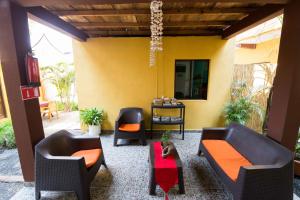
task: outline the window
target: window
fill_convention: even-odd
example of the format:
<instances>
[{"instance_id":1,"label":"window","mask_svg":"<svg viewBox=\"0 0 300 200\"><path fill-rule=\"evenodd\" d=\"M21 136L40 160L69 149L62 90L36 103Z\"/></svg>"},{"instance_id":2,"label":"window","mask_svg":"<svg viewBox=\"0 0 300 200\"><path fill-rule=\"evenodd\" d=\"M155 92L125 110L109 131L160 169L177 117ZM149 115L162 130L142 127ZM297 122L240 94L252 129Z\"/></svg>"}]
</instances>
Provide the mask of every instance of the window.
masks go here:
<instances>
[{"instance_id":1,"label":"window","mask_svg":"<svg viewBox=\"0 0 300 200\"><path fill-rule=\"evenodd\" d=\"M209 60L176 60L175 63L175 95L174 95L176 99L207 99L208 78L209 68Z\"/></svg>"}]
</instances>

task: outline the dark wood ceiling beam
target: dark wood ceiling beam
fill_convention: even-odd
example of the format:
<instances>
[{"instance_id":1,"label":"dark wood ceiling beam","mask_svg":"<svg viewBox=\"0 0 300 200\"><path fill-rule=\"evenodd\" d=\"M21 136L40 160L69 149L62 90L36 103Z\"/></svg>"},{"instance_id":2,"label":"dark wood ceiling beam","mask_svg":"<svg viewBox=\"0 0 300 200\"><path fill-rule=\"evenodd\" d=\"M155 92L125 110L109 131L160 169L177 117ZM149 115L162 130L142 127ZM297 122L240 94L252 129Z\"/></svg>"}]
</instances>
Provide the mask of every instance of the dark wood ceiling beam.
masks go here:
<instances>
[{"instance_id":1,"label":"dark wood ceiling beam","mask_svg":"<svg viewBox=\"0 0 300 200\"><path fill-rule=\"evenodd\" d=\"M61 19L57 16L53 14L49 11L42 7L32 7L27 9L30 18L52 28L70 36L71 37L80 41L86 41L89 36L84 32L78 29L69 23Z\"/></svg>"},{"instance_id":2,"label":"dark wood ceiling beam","mask_svg":"<svg viewBox=\"0 0 300 200\"><path fill-rule=\"evenodd\" d=\"M125 28L128 27L149 27L151 23L147 22L132 23L130 22L69 22L71 23L75 26L80 28L93 27L100 27L98 28L105 27ZM201 21L197 22L189 21L184 21L182 22L165 22L163 26L166 27L192 27L211 26L228 26L232 24L234 22L230 21Z\"/></svg>"},{"instance_id":3,"label":"dark wood ceiling beam","mask_svg":"<svg viewBox=\"0 0 300 200\"><path fill-rule=\"evenodd\" d=\"M136 15L150 15L150 9L124 9L120 10L112 9L104 9L102 10L53 10L52 12L60 16L105 16ZM163 10L164 15L178 15L189 14L189 15L193 14L197 15L202 14L236 14L249 13L255 10L255 8L247 7L242 7L240 8L228 8L216 9L218 8L210 9L206 8L200 9L191 8L177 9L173 9Z\"/></svg>"},{"instance_id":4,"label":"dark wood ceiling beam","mask_svg":"<svg viewBox=\"0 0 300 200\"><path fill-rule=\"evenodd\" d=\"M96 32L92 31L94 32L88 32L90 37L148 37L151 35L150 31L127 31L129 32L121 31L104 31ZM216 36L221 34L219 32L209 31L186 31L182 30L184 31L166 31L164 34L164 36Z\"/></svg>"},{"instance_id":5,"label":"dark wood ceiling beam","mask_svg":"<svg viewBox=\"0 0 300 200\"><path fill-rule=\"evenodd\" d=\"M272 4L268 4L255 11L243 19L234 24L228 28L224 30L222 35L223 39L229 39L256 26L269 20L283 13L283 10L284 6L282 5Z\"/></svg>"},{"instance_id":6,"label":"dark wood ceiling beam","mask_svg":"<svg viewBox=\"0 0 300 200\"><path fill-rule=\"evenodd\" d=\"M121 33L126 34L126 33L130 34L131 33L148 34L150 35L151 32L149 28L149 30L105 30L101 29L103 30L89 30L85 31L86 33L90 35L93 34L99 34L110 33L114 34ZM164 30L164 35L168 33L189 33L208 33L212 34L213 33L217 34L221 34L221 33L220 29L210 29L200 28L198 29L190 29L172 30Z\"/></svg>"},{"instance_id":7,"label":"dark wood ceiling beam","mask_svg":"<svg viewBox=\"0 0 300 200\"><path fill-rule=\"evenodd\" d=\"M93 4L93 5L114 4L122 4L143 3L148 3L152 0L12 0L19 3L20 5L28 7L39 6L46 6L67 5L89 5ZM196 2L211 3L222 2L226 3L230 2L241 3L265 3L272 4L285 4L289 2L289 0L168 0L164 2L168 2L172 3L177 2Z\"/></svg>"}]
</instances>

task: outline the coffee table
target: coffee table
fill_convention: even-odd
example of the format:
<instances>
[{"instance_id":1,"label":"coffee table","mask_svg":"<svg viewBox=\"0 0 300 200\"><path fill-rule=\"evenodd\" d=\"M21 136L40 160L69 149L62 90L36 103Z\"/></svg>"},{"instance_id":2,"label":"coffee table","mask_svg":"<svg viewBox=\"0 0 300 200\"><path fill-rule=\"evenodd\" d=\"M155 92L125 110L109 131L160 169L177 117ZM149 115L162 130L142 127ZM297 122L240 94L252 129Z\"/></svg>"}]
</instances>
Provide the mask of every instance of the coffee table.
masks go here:
<instances>
[{"instance_id":1,"label":"coffee table","mask_svg":"<svg viewBox=\"0 0 300 200\"><path fill-rule=\"evenodd\" d=\"M154 147L154 143L151 143L150 145L149 158L149 169L150 173L149 186L149 194L151 195L155 195L156 186L157 184L155 180L155 170ZM180 158L176 149L175 148L174 159L175 159L178 173L178 178L179 194L184 194L185 192L184 183L183 172L182 163Z\"/></svg>"}]
</instances>

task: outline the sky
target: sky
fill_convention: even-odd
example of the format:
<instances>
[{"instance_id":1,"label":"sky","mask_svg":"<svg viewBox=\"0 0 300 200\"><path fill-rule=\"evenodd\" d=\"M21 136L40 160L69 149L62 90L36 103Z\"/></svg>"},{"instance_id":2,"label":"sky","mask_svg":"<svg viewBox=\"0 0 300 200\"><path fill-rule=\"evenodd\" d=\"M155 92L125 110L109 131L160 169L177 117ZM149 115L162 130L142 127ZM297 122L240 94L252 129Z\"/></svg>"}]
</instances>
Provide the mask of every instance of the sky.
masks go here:
<instances>
[{"instance_id":1,"label":"sky","mask_svg":"<svg viewBox=\"0 0 300 200\"><path fill-rule=\"evenodd\" d=\"M73 58L72 39L68 36L57 31L53 29L43 25L30 19L29 20L29 26L30 32L31 46L33 47L33 51L36 57L38 57L40 66L46 66L53 65L60 62L73 63Z\"/></svg>"}]
</instances>

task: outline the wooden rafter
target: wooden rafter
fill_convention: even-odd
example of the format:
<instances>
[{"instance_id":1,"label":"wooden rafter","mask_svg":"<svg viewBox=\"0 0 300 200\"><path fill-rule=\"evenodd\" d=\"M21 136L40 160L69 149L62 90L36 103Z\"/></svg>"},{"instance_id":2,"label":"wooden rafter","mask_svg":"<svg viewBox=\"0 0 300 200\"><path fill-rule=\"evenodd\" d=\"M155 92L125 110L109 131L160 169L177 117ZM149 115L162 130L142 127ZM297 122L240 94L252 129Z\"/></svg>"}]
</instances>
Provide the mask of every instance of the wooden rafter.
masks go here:
<instances>
[{"instance_id":1,"label":"wooden rafter","mask_svg":"<svg viewBox=\"0 0 300 200\"><path fill-rule=\"evenodd\" d=\"M60 16L107 16L138 15L150 15L150 9L124 9L120 10L114 9L104 9L102 10L53 10L52 12ZM193 8L175 9L171 9L163 10L164 15L184 15L189 14L187 15L198 14L235 14L248 13L254 11L254 8L244 7L240 7L242 8L221 8L223 9L217 8L210 9L206 8Z\"/></svg>"},{"instance_id":2,"label":"wooden rafter","mask_svg":"<svg viewBox=\"0 0 300 200\"><path fill-rule=\"evenodd\" d=\"M28 16L30 17L34 20L51 27L55 29L68 35L73 38L81 41L85 41L88 37L88 35L82 31L78 29L69 23L68 23L61 19L57 16L53 14L49 11L42 7L31 7L33 8L28 8L27 10L30 15Z\"/></svg>"},{"instance_id":3,"label":"wooden rafter","mask_svg":"<svg viewBox=\"0 0 300 200\"><path fill-rule=\"evenodd\" d=\"M134 30L89 30L91 31L86 31L91 37L95 36L100 36L104 37L109 36L150 36L151 33L150 30L138 30L140 31ZM218 30L200 29L188 29L184 30L179 30L181 31L173 30L165 30L164 32L164 36L168 36L185 35L200 35L204 36L213 35L219 35L219 31Z\"/></svg>"},{"instance_id":4,"label":"wooden rafter","mask_svg":"<svg viewBox=\"0 0 300 200\"><path fill-rule=\"evenodd\" d=\"M13 0L24 6L28 7L39 6L46 6L67 5L89 5L93 4L93 5L114 4L122 4L143 3L148 3L152 0ZM211 3L224 2L229 3L227 2L244 3L257 3L278 4L285 4L290 1L288 0L167 0L164 2L171 2L169 3L178 2L200 2Z\"/></svg>"},{"instance_id":5,"label":"wooden rafter","mask_svg":"<svg viewBox=\"0 0 300 200\"><path fill-rule=\"evenodd\" d=\"M248 16L234 24L228 28L223 31L222 37L225 39L229 39L245 31L255 27L256 26L273 18L282 14L284 6L283 5L269 4L262 7Z\"/></svg>"},{"instance_id":6,"label":"wooden rafter","mask_svg":"<svg viewBox=\"0 0 300 200\"><path fill-rule=\"evenodd\" d=\"M148 27L150 26L150 22L140 22L136 23L130 22L71 22L74 26L79 27L113 27L117 28L136 27ZM228 21L200 21L196 22L192 21L184 21L182 22L168 22L164 23L164 27L192 27L211 26L228 26L232 24L234 22Z\"/></svg>"}]
</instances>

